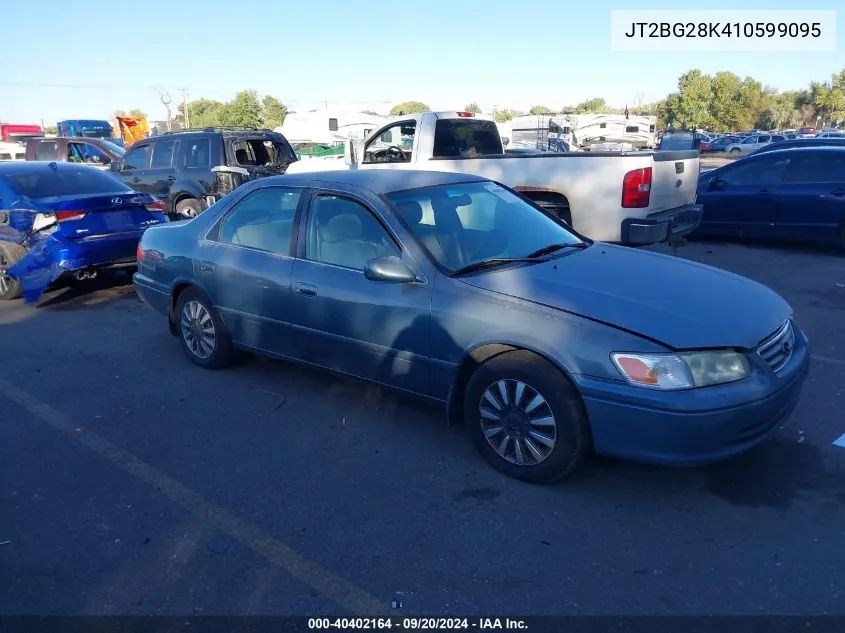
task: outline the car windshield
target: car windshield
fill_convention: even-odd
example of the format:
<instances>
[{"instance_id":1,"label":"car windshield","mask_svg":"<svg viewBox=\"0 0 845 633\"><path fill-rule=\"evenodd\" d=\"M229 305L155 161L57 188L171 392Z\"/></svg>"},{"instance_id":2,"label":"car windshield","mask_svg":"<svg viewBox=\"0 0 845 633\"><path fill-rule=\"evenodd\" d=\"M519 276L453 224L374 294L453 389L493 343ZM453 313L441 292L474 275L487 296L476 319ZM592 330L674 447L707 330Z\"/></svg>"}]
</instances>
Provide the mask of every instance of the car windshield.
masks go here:
<instances>
[{"instance_id":1,"label":"car windshield","mask_svg":"<svg viewBox=\"0 0 845 633\"><path fill-rule=\"evenodd\" d=\"M582 245L586 243L560 222L553 219L518 195L496 183L485 181L423 188L394 193L388 196L395 209L418 240L438 263L450 273L489 259L525 258L553 244Z\"/></svg>"},{"instance_id":2,"label":"car windshield","mask_svg":"<svg viewBox=\"0 0 845 633\"><path fill-rule=\"evenodd\" d=\"M89 138L99 138L108 139L113 138L114 134L112 128L94 127L83 127L81 130L81 136Z\"/></svg>"},{"instance_id":3,"label":"car windshield","mask_svg":"<svg viewBox=\"0 0 845 633\"><path fill-rule=\"evenodd\" d=\"M35 170L8 174L4 176L9 185L20 194L32 199L62 196L106 194L126 192L132 190L123 183L102 171L88 167L81 166L75 169L54 169L46 166Z\"/></svg>"}]
</instances>

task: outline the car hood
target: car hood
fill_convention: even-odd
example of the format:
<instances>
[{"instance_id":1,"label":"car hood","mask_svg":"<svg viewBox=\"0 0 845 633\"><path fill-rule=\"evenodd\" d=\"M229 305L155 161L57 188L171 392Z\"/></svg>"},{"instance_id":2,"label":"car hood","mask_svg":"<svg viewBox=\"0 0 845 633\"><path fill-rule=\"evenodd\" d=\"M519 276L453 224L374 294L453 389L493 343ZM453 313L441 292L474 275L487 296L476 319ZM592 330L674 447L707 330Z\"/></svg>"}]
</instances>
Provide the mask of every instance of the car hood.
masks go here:
<instances>
[{"instance_id":1,"label":"car hood","mask_svg":"<svg viewBox=\"0 0 845 633\"><path fill-rule=\"evenodd\" d=\"M637 249L597 243L590 247L543 263L485 272L461 278L461 282L486 290L526 300L579 315L639 334L675 349L694 349L733 347L750 349L775 330L793 313L786 301L766 286L723 270L679 258Z\"/></svg>"}]
</instances>

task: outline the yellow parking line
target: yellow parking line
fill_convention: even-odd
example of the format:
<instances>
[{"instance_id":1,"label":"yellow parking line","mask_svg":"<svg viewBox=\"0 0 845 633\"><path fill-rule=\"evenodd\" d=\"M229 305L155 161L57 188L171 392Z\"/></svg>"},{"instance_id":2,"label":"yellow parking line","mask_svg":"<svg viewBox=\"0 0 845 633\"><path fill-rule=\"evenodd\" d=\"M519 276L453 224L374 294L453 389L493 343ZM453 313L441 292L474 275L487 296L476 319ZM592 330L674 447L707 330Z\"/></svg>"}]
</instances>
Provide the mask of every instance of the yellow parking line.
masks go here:
<instances>
[{"instance_id":1,"label":"yellow parking line","mask_svg":"<svg viewBox=\"0 0 845 633\"><path fill-rule=\"evenodd\" d=\"M388 608L369 593L305 558L294 550L271 537L147 463L88 429L80 429L59 411L0 377L0 392L25 409L40 421L61 432L127 473L154 487L168 498L211 525L250 548L272 563L354 614L375 615L386 613Z\"/></svg>"}]
</instances>

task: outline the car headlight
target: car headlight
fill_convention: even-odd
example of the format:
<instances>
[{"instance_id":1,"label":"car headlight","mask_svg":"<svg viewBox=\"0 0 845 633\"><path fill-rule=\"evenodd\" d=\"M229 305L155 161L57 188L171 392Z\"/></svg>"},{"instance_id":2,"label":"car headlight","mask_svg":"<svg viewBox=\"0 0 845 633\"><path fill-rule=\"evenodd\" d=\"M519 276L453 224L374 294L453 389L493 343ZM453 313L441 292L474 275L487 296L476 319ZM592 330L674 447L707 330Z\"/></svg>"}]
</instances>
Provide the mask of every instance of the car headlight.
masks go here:
<instances>
[{"instance_id":1,"label":"car headlight","mask_svg":"<svg viewBox=\"0 0 845 633\"><path fill-rule=\"evenodd\" d=\"M739 380L749 376L750 366L744 354L732 351L701 351L660 354L647 354L620 352L611 354L612 361L625 380L634 385L666 390L695 388L727 383Z\"/></svg>"}]
</instances>

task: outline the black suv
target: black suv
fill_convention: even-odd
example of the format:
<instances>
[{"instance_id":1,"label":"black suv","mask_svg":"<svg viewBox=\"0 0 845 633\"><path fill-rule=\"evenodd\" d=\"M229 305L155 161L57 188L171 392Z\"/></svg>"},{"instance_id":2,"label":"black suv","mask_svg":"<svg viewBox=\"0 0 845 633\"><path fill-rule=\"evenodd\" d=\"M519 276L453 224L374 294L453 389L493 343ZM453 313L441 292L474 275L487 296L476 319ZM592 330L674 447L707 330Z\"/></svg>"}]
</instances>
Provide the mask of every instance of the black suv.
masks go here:
<instances>
[{"instance_id":1,"label":"black suv","mask_svg":"<svg viewBox=\"0 0 845 633\"><path fill-rule=\"evenodd\" d=\"M245 128L204 128L170 132L138 141L132 145L121 159L110 164L110 171L117 177L136 190L154 195L166 202L171 219L184 219L193 217L245 182L257 178L282 174L297 157L287 140L280 134L265 129Z\"/></svg>"}]
</instances>

